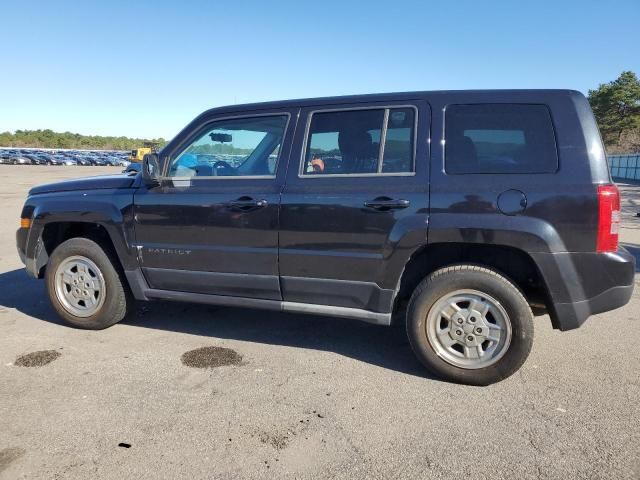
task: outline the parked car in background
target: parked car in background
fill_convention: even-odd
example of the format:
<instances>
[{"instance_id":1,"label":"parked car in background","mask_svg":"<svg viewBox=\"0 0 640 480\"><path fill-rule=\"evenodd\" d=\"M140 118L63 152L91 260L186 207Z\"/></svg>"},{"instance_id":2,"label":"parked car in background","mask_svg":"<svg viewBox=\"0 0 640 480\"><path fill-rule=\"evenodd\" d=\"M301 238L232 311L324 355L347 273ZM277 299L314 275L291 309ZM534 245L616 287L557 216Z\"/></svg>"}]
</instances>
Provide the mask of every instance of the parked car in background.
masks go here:
<instances>
[{"instance_id":1,"label":"parked car in background","mask_svg":"<svg viewBox=\"0 0 640 480\"><path fill-rule=\"evenodd\" d=\"M125 160L115 154L110 154L109 157L108 157L112 165L117 166L124 166L123 163Z\"/></svg>"},{"instance_id":2,"label":"parked car in background","mask_svg":"<svg viewBox=\"0 0 640 480\"><path fill-rule=\"evenodd\" d=\"M93 164L87 158L81 155L77 155L79 156L75 156L74 159L77 163L78 165L83 166L90 166Z\"/></svg>"},{"instance_id":3,"label":"parked car in background","mask_svg":"<svg viewBox=\"0 0 640 480\"><path fill-rule=\"evenodd\" d=\"M22 156L29 160L34 165L45 164L45 162L43 158L38 154L30 153L26 153L22 154Z\"/></svg>"},{"instance_id":4,"label":"parked car in background","mask_svg":"<svg viewBox=\"0 0 640 480\"><path fill-rule=\"evenodd\" d=\"M95 157L92 155L84 154L83 157L83 159L87 161L90 165L94 166L98 164Z\"/></svg>"},{"instance_id":5,"label":"parked car in background","mask_svg":"<svg viewBox=\"0 0 640 480\"><path fill-rule=\"evenodd\" d=\"M31 165L35 163L31 159L24 155L20 154L16 154L11 157L11 164L18 165Z\"/></svg>"},{"instance_id":6,"label":"parked car in background","mask_svg":"<svg viewBox=\"0 0 640 480\"><path fill-rule=\"evenodd\" d=\"M52 155L48 152L39 152L38 155L40 159L41 163L41 164L50 165L52 164Z\"/></svg>"},{"instance_id":7,"label":"parked car in background","mask_svg":"<svg viewBox=\"0 0 640 480\"><path fill-rule=\"evenodd\" d=\"M61 165L63 164L59 157L57 155L48 153L43 153L42 155L41 153L41 158L44 164L49 165Z\"/></svg>"}]
</instances>

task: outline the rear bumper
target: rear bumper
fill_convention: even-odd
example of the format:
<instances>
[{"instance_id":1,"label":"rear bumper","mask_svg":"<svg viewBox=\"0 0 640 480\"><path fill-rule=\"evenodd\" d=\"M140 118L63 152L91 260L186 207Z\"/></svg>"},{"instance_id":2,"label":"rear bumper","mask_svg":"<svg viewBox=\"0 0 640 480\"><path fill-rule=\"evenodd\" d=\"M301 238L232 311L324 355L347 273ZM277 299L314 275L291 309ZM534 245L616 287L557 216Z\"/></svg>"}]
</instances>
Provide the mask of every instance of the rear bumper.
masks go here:
<instances>
[{"instance_id":1,"label":"rear bumper","mask_svg":"<svg viewBox=\"0 0 640 480\"><path fill-rule=\"evenodd\" d=\"M546 283L550 302L549 311L554 327L564 331L580 327L591 315L615 309L625 305L630 299L634 290L635 258L626 249L620 248L616 253L586 253L582 252L540 253L532 255L537 264Z\"/></svg>"}]
</instances>

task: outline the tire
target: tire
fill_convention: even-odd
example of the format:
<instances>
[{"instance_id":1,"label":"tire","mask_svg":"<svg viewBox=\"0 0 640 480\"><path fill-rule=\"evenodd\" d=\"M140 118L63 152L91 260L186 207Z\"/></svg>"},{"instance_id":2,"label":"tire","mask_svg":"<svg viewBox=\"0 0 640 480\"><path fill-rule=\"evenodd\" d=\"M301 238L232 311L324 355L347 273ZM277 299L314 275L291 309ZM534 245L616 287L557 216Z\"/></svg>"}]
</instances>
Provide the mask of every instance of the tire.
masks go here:
<instances>
[{"instance_id":1,"label":"tire","mask_svg":"<svg viewBox=\"0 0 640 480\"><path fill-rule=\"evenodd\" d=\"M45 276L48 296L56 312L66 323L78 328L95 330L104 329L124 319L133 302L126 283L118 268L118 261L114 254L104 249L95 241L85 238L72 238L60 244L53 252L48 263Z\"/></svg>"},{"instance_id":2,"label":"tire","mask_svg":"<svg viewBox=\"0 0 640 480\"><path fill-rule=\"evenodd\" d=\"M509 280L494 270L474 265L456 265L436 270L420 283L411 297L407 311L406 325L409 341L416 356L427 369L442 379L470 385L484 386L506 379L521 367L530 353L533 341L533 314L521 291Z\"/></svg>"}]
</instances>

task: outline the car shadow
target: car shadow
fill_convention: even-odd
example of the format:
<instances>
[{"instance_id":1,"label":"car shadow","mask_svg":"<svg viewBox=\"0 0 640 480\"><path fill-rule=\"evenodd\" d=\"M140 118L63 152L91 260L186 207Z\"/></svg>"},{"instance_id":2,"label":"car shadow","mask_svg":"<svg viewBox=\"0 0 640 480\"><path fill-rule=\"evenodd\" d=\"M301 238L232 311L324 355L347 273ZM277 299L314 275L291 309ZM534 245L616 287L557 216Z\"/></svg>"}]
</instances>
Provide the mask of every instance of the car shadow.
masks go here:
<instances>
[{"instance_id":1,"label":"car shadow","mask_svg":"<svg viewBox=\"0 0 640 480\"><path fill-rule=\"evenodd\" d=\"M380 367L411 375L433 379L413 355L404 328L377 326L354 320L347 319L249 309L220 307L172 302L143 302L136 304L136 311L121 323L133 326L183 333L211 338L240 340L250 342L332 352ZM36 319L63 326L62 322L49 304L43 281L30 278L22 268L0 274L0 306L13 308Z\"/></svg>"}]
</instances>

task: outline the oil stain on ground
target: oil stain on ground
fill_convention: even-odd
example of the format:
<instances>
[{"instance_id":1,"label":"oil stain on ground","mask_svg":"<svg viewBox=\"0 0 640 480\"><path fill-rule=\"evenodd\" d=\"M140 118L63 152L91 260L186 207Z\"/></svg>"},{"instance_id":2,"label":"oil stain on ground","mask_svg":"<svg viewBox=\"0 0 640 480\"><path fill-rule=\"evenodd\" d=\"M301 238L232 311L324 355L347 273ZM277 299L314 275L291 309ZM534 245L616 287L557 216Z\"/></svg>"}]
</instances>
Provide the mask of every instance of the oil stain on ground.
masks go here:
<instances>
[{"instance_id":1,"label":"oil stain on ground","mask_svg":"<svg viewBox=\"0 0 640 480\"><path fill-rule=\"evenodd\" d=\"M58 351L54 350L44 350L42 351L38 351L23 355L18 357L14 363L14 365L24 367L40 367L50 363L55 360L61 355Z\"/></svg>"},{"instance_id":2,"label":"oil stain on ground","mask_svg":"<svg viewBox=\"0 0 640 480\"><path fill-rule=\"evenodd\" d=\"M181 357L182 363L187 366L197 368L212 368L230 365L240 365L243 357L234 350L228 348L211 346L207 346L192 350L184 353Z\"/></svg>"},{"instance_id":3,"label":"oil stain on ground","mask_svg":"<svg viewBox=\"0 0 640 480\"><path fill-rule=\"evenodd\" d=\"M4 471L4 470L10 466L10 464L25 454L25 450L21 448L17 447L13 447L0 450L0 472Z\"/></svg>"}]
</instances>

